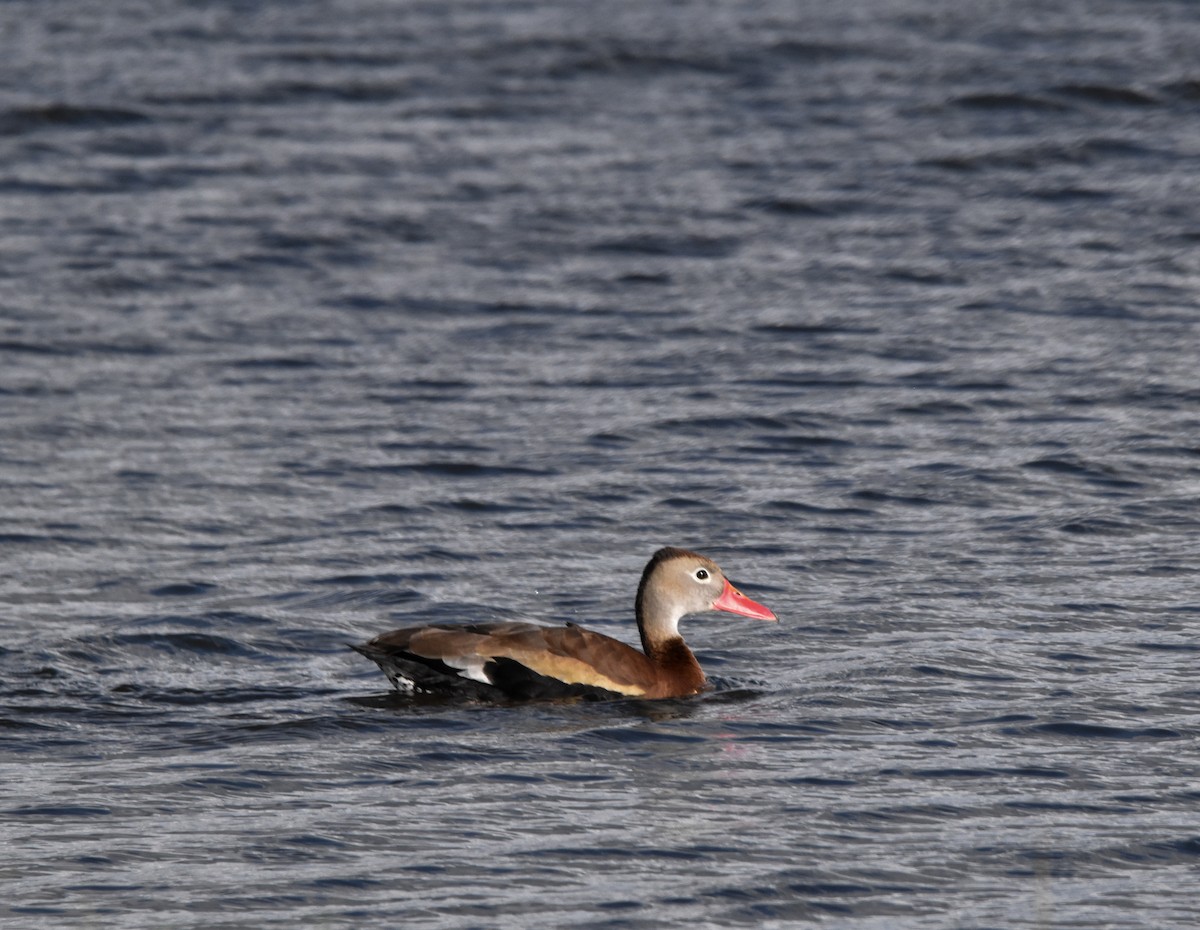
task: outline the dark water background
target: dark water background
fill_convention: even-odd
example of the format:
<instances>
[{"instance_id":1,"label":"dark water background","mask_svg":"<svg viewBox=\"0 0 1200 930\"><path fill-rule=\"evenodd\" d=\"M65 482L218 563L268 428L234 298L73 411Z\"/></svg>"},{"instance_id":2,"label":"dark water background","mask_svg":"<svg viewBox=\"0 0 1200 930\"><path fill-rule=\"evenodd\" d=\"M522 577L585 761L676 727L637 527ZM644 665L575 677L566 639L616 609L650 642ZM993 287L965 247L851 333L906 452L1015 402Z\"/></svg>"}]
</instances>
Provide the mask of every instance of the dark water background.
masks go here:
<instances>
[{"instance_id":1,"label":"dark water background","mask_svg":"<svg viewBox=\"0 0 1200 930\"><path fill-rule=\"evenodd\" d=\"M1200 527L1200 8L1189 2L604 2L15 2L0 5L0 922L15 928L513 927L1194 928L1200 924L1200 596L1195 585ZM640 566L663 543L700 548L782 617L779 626L708 616L685 628L718 690L684 702L465 707L391 697L382 674L342 645L411 621L454 618L574 619L626 639Z\"/></svg>"}]
</instances>

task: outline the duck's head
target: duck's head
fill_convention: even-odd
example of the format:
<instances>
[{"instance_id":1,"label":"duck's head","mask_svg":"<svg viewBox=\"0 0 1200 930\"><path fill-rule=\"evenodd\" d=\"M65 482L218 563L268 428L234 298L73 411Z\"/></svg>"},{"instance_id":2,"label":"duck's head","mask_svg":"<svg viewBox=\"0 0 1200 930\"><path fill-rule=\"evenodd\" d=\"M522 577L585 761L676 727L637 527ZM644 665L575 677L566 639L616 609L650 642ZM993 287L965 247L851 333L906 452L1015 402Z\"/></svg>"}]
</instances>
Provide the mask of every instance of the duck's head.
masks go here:
<instances>
[{"instance_id":1,"label":"duck's head","mask_svg":"<svg viewBox=\"0 0 1200 930\"><path fill-rule=\"evenodd\" d=\"M645 641L658 642L678 636L678 622L685 615L709 611L725 611L756 619L774 621L778 619L771 610L742 594L726 577L718 565L710 559L698 553L668 546L656 552L644 570L636 598L636 613Z\"/></svg>"}]
</instances>

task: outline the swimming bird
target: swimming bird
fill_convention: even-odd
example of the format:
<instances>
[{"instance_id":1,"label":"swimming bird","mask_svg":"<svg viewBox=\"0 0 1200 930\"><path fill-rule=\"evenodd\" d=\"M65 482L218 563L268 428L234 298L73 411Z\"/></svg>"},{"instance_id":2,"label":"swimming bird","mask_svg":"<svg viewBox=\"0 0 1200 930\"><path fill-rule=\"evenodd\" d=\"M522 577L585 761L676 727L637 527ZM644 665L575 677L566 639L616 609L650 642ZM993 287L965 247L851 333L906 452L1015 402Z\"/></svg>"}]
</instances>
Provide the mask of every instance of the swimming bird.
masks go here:
<instances>
[{"instance_id":1,"label":"swimming bird","mask_svg":"<svg viewBox=\"0 0 1200 930\"><path fill-rule=\"evenodd\" d=\"M670 546L656 551L644 569L634 604L643 651L572 623L557 628L528 622L444 623L408 627L385 633L352 648L376 662L399 692L460 695L478 699L524 699L562 697L619 698L677 698L696 694L708 687L703 670L679 633L678 624L685 615L715 610L763 620L778 620L771 610L745 596L728 581L716 563L701 554Z\"/></svg>"}]
</instances>

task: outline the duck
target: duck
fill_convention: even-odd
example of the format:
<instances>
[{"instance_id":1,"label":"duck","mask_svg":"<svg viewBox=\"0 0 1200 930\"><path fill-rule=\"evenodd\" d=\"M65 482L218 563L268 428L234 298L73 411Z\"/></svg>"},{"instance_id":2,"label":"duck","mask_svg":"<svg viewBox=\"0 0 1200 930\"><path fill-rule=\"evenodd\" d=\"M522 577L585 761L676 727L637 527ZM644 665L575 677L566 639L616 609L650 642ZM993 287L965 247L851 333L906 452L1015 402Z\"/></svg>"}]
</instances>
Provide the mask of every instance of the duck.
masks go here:
<instances>
[{"instance_id":1,"label":"duck","mask_svg":"<svg viewBox=\"0 0 1200 930\"><path fill-rule=\"evenodd\" d=\"M635 599L635 616L643 649L572 623L554 627L530 622L438 623L400 628L351 647L377 664L398 692L463 697L476 700L597 699L657 699L690 697L709 688L705 673L678 631L682 617L708 611L722 611L764 621L779 620L770 609L746 596L731 583L713 560L687 549L665 546L654 553L643 571Z\"/></svg>"}]
</instances>

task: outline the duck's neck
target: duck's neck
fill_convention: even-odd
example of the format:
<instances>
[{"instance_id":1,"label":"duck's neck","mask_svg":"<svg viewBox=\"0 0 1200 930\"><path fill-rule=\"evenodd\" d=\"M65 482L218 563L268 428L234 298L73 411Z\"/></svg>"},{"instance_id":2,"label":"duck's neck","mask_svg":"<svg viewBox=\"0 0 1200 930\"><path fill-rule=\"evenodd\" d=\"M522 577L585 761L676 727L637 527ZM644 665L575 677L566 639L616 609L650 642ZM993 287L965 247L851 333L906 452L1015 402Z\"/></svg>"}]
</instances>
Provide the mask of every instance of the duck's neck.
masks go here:
<instances>
[{"instance_id":1,"label":"duck's neck","mask_svg":"<svg viewBox=\"0 0 1200 930\"><path fill-rule=\"evenodd\" d=\"M650 569L648 568L639 586L635 606L636 619L644 653L654 661L656 653L666 644L677 640L683 646L678 630L678 625L681 615L678 610L650 581Z\"/></svg>"},{"instance_id":2,"label":"duck's neck","mask_svg":"<svg viewBox=\"0 0 1200 930\"><path fill-rule=\"evenodd\" d=\"M647 644L643 635L643 644L647 655L657 671L663 696L681 696L698 693L706 687L706 677L694 655L681 637L677 636L670 639Z\"/></svg>"},{"instance_id":3,"label":"duck's neck","mask_svg":"<svg viewBox=\"0 0 1200 930\"><path fill-rule=\"evenodd\" d=\"M636 605L638 627L644 652L654 667L659 681L663 688L663 696L692 694L704 689L706 678L697 660L678 632L679 615L670 605L643 586Z\"/></svg>"}]
</instances>

